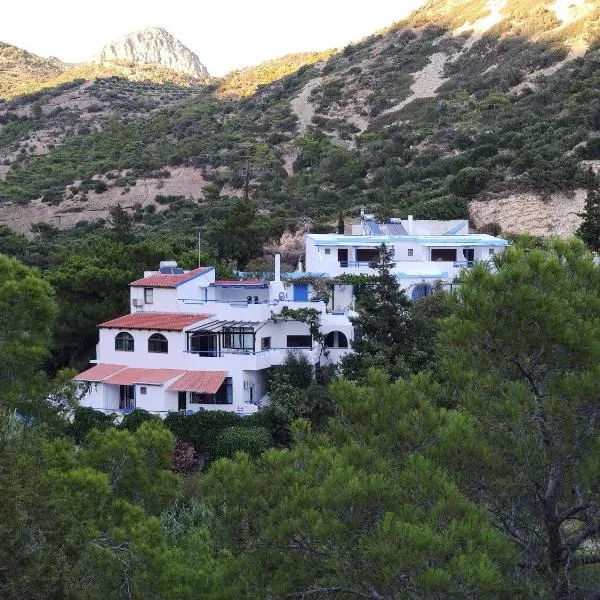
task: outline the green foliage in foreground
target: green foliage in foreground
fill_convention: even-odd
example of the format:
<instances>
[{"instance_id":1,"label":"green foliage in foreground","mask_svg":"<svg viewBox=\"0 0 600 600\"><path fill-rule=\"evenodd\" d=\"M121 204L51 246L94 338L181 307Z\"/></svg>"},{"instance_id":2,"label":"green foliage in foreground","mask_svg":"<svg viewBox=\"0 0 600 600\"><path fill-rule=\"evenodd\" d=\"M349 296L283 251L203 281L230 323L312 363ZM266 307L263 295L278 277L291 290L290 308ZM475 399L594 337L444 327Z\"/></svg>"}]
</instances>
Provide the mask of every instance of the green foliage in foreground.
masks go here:
<instances>
[{"instance_id":1,"label":"green foliage in foreground","mask_svg":"<svg viewBox=\"0 0 600 600\"><path fill-rule=\"evenodd\" d=\"M448 314L429 331L438 331L435 355L425 353L427 370L392 381L389 373L371 370L360 384L341 379L329 385L329 399L335 414L325 426L316 405L307 400L294 407L287 392L308 393L314 384L299 360L274 375L275 405L248 418L219 412L187 416L174 415L165 422L146 417L116 428L80 409L71 428L55 427L61 416L37 411L35 420L21 419L0 397L0 581L2 598L133 599L225 600L279 598L372 599L529 598L567 600L591 597L600 586L597 568L600 537L598 471L600 372L600 268L580 243L524 241L497 258L493 269L479 265L463 274L459 291L443 301ZM175 438L191 440L213 460L206 471L176 475L171 468ZM316 422L296 419L287 447L269 448L282 415L297 409ZM33 389L26 405L46 404L46 395Z\"/></svg>"}]
</instances>

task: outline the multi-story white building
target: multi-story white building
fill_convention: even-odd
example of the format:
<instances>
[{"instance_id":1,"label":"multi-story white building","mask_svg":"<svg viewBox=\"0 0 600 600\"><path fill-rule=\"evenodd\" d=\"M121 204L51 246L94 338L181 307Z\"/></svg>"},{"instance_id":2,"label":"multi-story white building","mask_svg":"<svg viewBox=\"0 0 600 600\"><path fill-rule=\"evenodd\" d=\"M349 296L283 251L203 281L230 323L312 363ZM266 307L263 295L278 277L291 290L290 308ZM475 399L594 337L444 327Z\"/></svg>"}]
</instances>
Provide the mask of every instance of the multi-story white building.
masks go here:
<instances>
[{"instance_id":1,"label":"multi-story white building","mask_svg":"<svg viewBox=\"0 0 600 600\"><path fill-rule=\"evenodd\" d=\"M399 286L406 290L409 296L415 299L430 293L435 282L452 283L461 270L479 261L489 261L495 253L501 252L508 244L507 240L484 234L468 234L468 221L415 221L411 217L407 220L380 225L367 218L353 227L353 235L310 234L306 235L306 267L308 271L323 272L335 277L345 274L375 274L374 268L379 248L383 243L391 251L394 267L392 271L398 279Z\"/></svg>"},{"instance_id":2,"label":"multi-story white building","mask_svg":"<svg viewBox=\"0 0 600 600\"><path fill-rule=\"evenodd\" d=\"M213 267L201 268L186 272L164 262L159 272L146 272L144 277L130 284L131 313L100 324L96 364L75 378L87 390L81 404L106 411L130 410L136 407L164 414L170 411L210 409L230 410L242 413L253 412L265 402L267 368L283 363L288 350L300 351L307 355L312 363L338 361L350 348L353 330L345 312L308 295L308 283L283 284L279 274L279 257L276 257L276 274L274 280L218 281ZM284 308L315 308L321 315L321 332L326 335L324 348L315 344L307 323L278 318ZM340 285L337 298L351 297L349 286Z\"/></svg>"},{"instance_id":3,"label":"multi-story white building","mask_svg":"<svg viewBox=\"0 0 600 600\"><path fill-rule=\"evenodd\" d=\"M486 261L506 247L507 241L489 235L469 234L466 221L446 222L416 221L378 224L366 218L351 235L311 234L306 236L306 271L285 274L282 282L277 255L272 280L254 279L218 281L212 266L185 272L169 262L162 263L159 271L145 273L143 278L130 283L130 313L100 324L96 364L75 378L87 391L81 404L106 411L131 410L136 407L163 414L171 411L226 410L249 414L266 403L266 369L282 364L289 349L302 352L313 362L337 362L351 349L354 333L349 317L353 308L353 287L339 277L344 274L374 274L378 248L383 243L391 250L398 283L415 299L428 294L436 281L451 283L460 271L478 261ZM320 314L320 328L325 337L324 348L314 343L307 323L281 318L283 308L315 308Z\"/></svg>"}]
</instances>

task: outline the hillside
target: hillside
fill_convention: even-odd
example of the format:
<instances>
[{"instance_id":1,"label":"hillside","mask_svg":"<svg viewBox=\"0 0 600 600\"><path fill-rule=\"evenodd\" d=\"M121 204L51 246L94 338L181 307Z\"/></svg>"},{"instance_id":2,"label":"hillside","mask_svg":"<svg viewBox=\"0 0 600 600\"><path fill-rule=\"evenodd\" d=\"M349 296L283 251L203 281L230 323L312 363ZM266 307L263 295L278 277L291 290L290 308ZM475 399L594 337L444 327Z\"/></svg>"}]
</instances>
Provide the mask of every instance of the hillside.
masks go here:
<instances>
[{"instance_id":1,"label":"hillside","mask_svg":"<svg viewBox=\"0 0 600 600\"><path fill-rule=\"evenodd\" d=\"M278 68L266 68L267 77L256 76L260 70L240 74L197 88L143 84L116 78L74 83L0 106L0 196L3 200L0 219L12 225L17 211L24 230L41 215L40 202L47 206L42 218L60 226L76 223L78 208L87 220L103 202L100 195L123 196L129 205L154 203L157 190L143 182L156 178L159 187L178 176L178 196L195 200L240 194L242 167L251 167L251 196L266 213L282 209L289 218L333 222L339 212L357 213L361 205L381 216L463 217L470 213L475 227L497 222L507 231L567 235L575 229L585 194L586 170L600 159L600 47L600 1L433 0L404 21L328 57L307 55L298 70L277 80ZM240 100L235 98L257 87L256 93Z\"/></svg>"}]
</instances>

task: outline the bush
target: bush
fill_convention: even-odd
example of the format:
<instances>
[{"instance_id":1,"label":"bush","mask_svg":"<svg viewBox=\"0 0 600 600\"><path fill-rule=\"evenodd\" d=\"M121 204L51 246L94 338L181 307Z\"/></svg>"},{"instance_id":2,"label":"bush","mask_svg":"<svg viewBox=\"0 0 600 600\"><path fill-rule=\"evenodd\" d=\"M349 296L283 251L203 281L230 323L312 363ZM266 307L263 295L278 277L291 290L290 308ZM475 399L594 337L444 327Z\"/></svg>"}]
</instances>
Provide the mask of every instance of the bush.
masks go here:
<instances>
[{"instance_id":1,"label":"bush","mask_svg":"<svg viewBox=\"0 0 600 600\"><path fill-rule=\"evenodd\" d=\"M102 431L108 429L114 425L114 416L105 414L89 407L79 407L75 409L74 418L67 431L70 436L72 436L76 443L81 444L85 439L90 431L94 429Z\"/></svg>"},{"instance_id":2,"label":"bush","mask_svg":"<svg viewBox=\"0 0 600 600\"><path fill-rule=\"evenodd\" d=\"M267 429L263 427L232 426L222 430L216 441L215 448L215 458L219 457L230 457L239 451L244 452L250 456L255 457L271 446L271 435Z\"/></svg>"},{"instance_id":3,"label":"bush","mask_svg":"<svg viewBox=\"0 0 600 600\"><path fill-rule=\"evenodd\" d=\"M456 175L449 178L447 186L450 193L470 199L485 188L490 178L490 174L488 170L483 168L479 168L465 167L459 171Z\"/></svg>"},{"instance_id":4,"label":"bush","mask_svg":"<svg viewBox=\"0 0 600 600\"><path fill-rule=\"evenodd\" d=\"M468 201L463 197L450 195L423 201L410 207L407 212L412 215L417 219L450 220L457 219L464 219L468 218Z\"/></svg>"},{"instance_id":5,"label":"bush","mask_svg":"<svg viewBox=\"0 0 600 600\"><path fill-rule=\"evenodd\" d=\"M189 415L178 413L169 413L164 422L165 426L179 439L190 443L196 451L211 458L215 456L215 443L222 430L235 425L239 425L243 418L235 413L218 410L214 411L202 411Z\"/></svg>"},{"instance_id":6,"label":"bush","mask_svg":"<svg viewBox=\"0 0 600 600\"><path fill-rule=\"evenodd\" d=\"M180 474L187 474L195 470L199 467L199 461L198 456L193 446L189 443L182 440L177 440L176 444L171 457L173 470Z\"/></svg>"},{"instance_id":7,"label":"bush","mask_svg":"<svg viewBox=\"0 0 600 600\"><path fill-rule=\"evenodd\" d=\"M125 415L119 426L120 429L125 429L133 433L146 421L160 421L160 417L151 414L147 411L143 409L135 409L134 411Z\"/></svg>"}]
</instances>

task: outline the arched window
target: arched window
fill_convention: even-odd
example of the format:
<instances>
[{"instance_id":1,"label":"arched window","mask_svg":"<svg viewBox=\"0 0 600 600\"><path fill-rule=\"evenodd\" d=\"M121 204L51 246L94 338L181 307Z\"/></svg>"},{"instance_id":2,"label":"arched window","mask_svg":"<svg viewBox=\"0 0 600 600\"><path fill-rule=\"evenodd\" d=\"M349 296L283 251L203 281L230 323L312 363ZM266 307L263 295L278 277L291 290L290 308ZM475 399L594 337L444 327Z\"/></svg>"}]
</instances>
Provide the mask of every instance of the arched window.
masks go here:
<instances>
[{"instance_id":1,"label":"arched window","mask_svg":"<svg viewBox=\"0 0 600 600\"><path fill-rule=\"evenodd\" d=\"M332 331L326 335L325 340L325 347L330 348L348 348L348 341L346 336L343 332L337 331Z\"/></svg>"},{"instance_id":2,"label":"arched window","mask_svg":"<svg viewBox=\"0 0 600 600\"><path fill-rule=\"evenodd\" d=\"M153 353L168 353L168 342L167 338L163 335L159 333L155 333L150 336L148 340L148 352Z\"/></svg>"},{"instance_id":3,"label":"arched window","mask_svg":"<svg viewBox=\"0 0 600 600\"><path fill-rule=\"evenodd\" d=\"M123 351L134 352L134 338L130 333L126 332L121 332L116 335L115 340L115 350L119 351Z\"/></svg>"}]
</instances>

